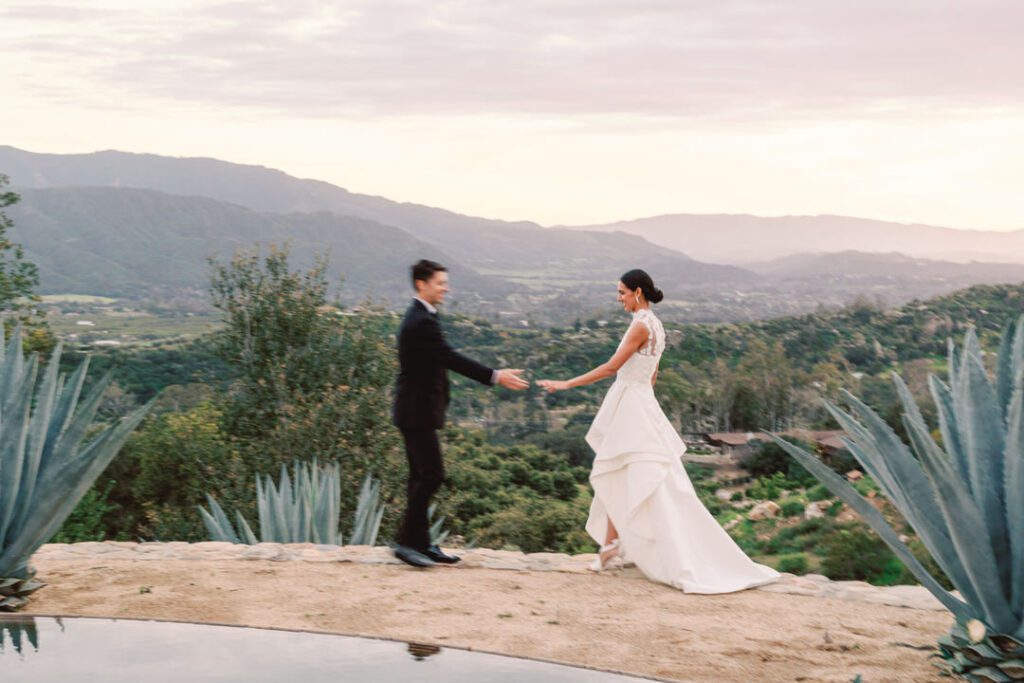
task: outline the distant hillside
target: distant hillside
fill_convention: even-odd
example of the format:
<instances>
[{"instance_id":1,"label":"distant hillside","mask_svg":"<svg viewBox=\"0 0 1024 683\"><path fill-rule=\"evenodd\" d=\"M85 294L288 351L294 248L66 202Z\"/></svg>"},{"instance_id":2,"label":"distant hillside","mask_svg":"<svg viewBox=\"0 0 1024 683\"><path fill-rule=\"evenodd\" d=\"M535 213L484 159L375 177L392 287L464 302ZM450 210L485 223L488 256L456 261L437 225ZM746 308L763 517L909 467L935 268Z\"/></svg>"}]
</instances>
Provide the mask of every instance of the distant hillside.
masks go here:
<instances>
[{"instance_id":1,"label":"distant hillside","mask_svg":"<svg viewBox=\"0 0 1024 683\"><path fill-rule=\"evenodd\" d=\"M450 265L462 300L503 297L516 288L496 278L480 275L443 251L401 230L362 219L325 213L279 215L260 213L246 208L199 197L183 197L146 190L93 187L21 191L22 201L7 210L16 223L10 237L26 247L26 257L40 267L42 293L77 293L124 297L189 290L204 292L209 283L209 256L229 257L237 248L262 243L291 243L296 265L308 267L317 253L328 252L334 277L344 275L345 292L355 299L367 294L404 300L408 296L407 265L421 257L435 258Z\"/></svg>"},{"instance_id":2,"label":"distant hillside","mask_svg":"<svg viewBox=\"0 0 1024 683\"><path fill-rule=\"evenodd\" d=\"M1009 232L963 230L923 225L913 225L839 216L805 216L761 217L746 215L704 215L676 214L598 225L579 226L572 229L591 231L625 231L669 248L683 251L694 258L713 262L745 265L800 253L836 252L850 250L865 252L898 252L916 257L956 261L1024 262L1024 230Z\"/></svg>"},{"instance_id":3,"label":"distant hillside","mask_svg":"<svg viewBox=\"0 0 1024 683\"><path fill-rule=\"evenodd\" d=\"M686 342L669 351L670 362L681 361L697 364L707 363L719 358L737 359L755 338L769 343L780 342L795 365L809 370L817 363L834 362L836 353L857 370L871 374L883 372L895 363L924 358L945 359L948 338L954 338L959 344L968 327L976 327L985 346L997 345L999 335L1008 321L1024 314L1024 284L978 285L926 300L915 300L893 308L857 305L839 309L724 326L686 326Z\"/></svg>"},{"instance_id":4,"label":"distant hillside","mask_svg":"<svg viewBox=\"0 0 1024 683\"><path fill-rule=\"evenodd\" d=\"M760 263L747 264L747 269L772 278L827 280L845 279L850 280L868 280L878 283L906 280L936 280L947 282L961 280L965 285L1006 282L1011 281L1024 281L1024 264L971 262L963 263L916 258L898 253L867 253L853 250L834 253L812 254L798 254Z\"/></svg>"},{"instance_id":5,"label":"distant hillside","mask_svg":"<svg viewBox=\"0 0 1024 683\"><path fill-rule=\"evenodd\" d=\"M0 145L0 172L8 174L15 188L49 188L75 186L127 187L149 189L172 194L205 197L248 207L254 211L280 213L329 211L340 215L356 217L399 228L472 268L545 287L552 277L573 281L607 282L625 270L641 265L662 274L669 285L747 282L757 281L757 276L738 268L699 263L679 253L627 234L550 229L529 222L514 223L471 217L432 207L396 202L379 197L356 194L322 181L297 179L275 169L242 165L206 158L176 158L111 151L72 155L38 154Z\"/></svg>"},{"instance_id":6,"label":"distant hillside","mask_svg":"<svg viewBox=\"0 0 1024 683\"><path fill-rule=\"evenodd\" d=\"M470 217L435 208L351 193L328 183L291 177L281 171L202 158L175 158L117 152L71 155L36 154L0 145L0 170L25 197L10 213L17 224L12 236L27 245L29 258L41 266L43 291L131 296L191 291L195 298L206 292L206 257L260 241L292 241L299 264L309 263L315 253L329 251L335 275L344 275L348 297L369 293L399 301L407 297L406 268L415 258L434 257L452 267L456 299L466 310L516 322L560 323L615 308L614 281L626 268L645 267L667 295L661 308L666 319L705 322L756 320L845 305L866 294L892 305L942 294L977 283L1020 282L1021 267L1009 263L948 263L988 254L988 260L1024 261L1024 233L974 232L837 217L670 216L599 226L592 230L550 228ZM751 268L707 263L752 263Z\"/></svg>"}]
</instances>

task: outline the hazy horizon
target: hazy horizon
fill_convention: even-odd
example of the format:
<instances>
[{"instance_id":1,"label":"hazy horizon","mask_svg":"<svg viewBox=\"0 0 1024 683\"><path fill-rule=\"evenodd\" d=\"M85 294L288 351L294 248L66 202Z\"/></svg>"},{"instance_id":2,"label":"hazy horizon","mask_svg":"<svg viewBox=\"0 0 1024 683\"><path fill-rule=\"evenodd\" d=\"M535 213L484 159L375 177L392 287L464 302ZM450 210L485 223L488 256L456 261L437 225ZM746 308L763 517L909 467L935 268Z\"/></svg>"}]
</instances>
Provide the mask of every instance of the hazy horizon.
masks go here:
<instances>
[{"instance_id":1,"label":"hazy horizon","mask_svg":"<svg viewBox=\"0 0 1024 683\"><path fill-rule=\"evenodd\" d=\"M35 152L82 153L105 149L176 156L202 156L275 168L298 177L323 180L355 192L433 206L470 215L554 225L601 224L677 213L749 215L767 217L835 215L944 227L1006 231L1024 229L1024 207L1016 200L1024 167L1024 87L1017 72L1024 59L1024 4L992 0L970 6L927 4L897 7L878 1L839 6L798 0L778 6L738 2L559 2L473 5L412 3L155 0L142 9L127 0L87 0L74 6L45 1L0 7L4 143Z\"/></svg>"}]
</instances>

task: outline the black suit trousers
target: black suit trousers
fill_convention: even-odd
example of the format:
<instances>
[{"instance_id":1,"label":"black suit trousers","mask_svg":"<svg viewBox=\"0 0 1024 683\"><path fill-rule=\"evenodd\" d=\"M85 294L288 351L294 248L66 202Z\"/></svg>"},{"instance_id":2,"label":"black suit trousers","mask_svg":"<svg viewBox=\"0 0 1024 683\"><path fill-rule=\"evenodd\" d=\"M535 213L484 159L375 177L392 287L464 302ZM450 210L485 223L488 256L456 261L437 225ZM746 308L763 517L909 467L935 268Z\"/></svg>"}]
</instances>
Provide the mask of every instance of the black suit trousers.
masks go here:
<instances>
[{"instance_id":1,"label":"black suit trousers","mask_svg":"<svg viewBox=\"0 0 1024 683\"><path fill-rule=\"evenodd\" d=\"M402 428L409 468L407 499L407 506L402 524L396 538L397 543L421 551L426 550L430 544L428 520L428 511L431 499L443 482L445 474L437 431L430 429L410 429Z\"/></svg>"}]
</instances>

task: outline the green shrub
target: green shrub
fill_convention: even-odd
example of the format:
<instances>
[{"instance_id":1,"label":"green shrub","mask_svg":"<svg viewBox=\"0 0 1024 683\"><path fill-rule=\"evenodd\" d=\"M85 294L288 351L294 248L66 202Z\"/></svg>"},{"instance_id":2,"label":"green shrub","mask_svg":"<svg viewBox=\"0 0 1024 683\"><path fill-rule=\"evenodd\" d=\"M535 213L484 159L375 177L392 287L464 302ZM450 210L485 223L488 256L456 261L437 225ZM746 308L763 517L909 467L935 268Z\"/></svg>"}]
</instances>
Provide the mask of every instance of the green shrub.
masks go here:
<instances>
[{"instance_id":1,"label":"green shrub","mask_svg":"<svg viewBox=\"0 0 1024 683\"><path fill-rule=\"evenodd\" d=\"M874 492L876 493L880 490L876 483L869 477L865 476L854 484L854 488L863 496L867 497L869 493Z\"/></svg>"},{"instance_id":2,"label":"green shrub","mask_svg":"<svg viewBox=\"0 0 1024 683\"><path fill-rule=\"evenodd\" d=\"M750 498L760 500L776 500L780 494L781 490L785 489L789 483L782 473L777 472L771 476L758 478L748 490L747 494Z\"/></svg>"},{"instance_id":3,"label":"green shrub","mask_svg":"<svg viewBox=\"0 0 1024 683\"><path fill-rule=\"evenodd\" d=\"M892 574L892 562L895 558L893 553L876 534L863 530L860 526L840 529L825 541L822 570L825 575L834 580L861 580L871 582L877 582L885 576Z\"/></svg>"},{"instance_id":4,"label":"green shrub","mask_svg":"<svg viewBox=\"0 0 1024 683\"><path fill-rule=\"evenodd\" d=\"M109 493L115 482L109 481L100 488L102 481L97 481L93 488L88 490L51 540L54 543L73 543L87 541L103 541L106 537L106 525L104 518L115 513L118 507L108 501Z\"/></svg>"},{"instance_id":5,"label":"green shrub","mask_svg":"<svg viewBox=\"0 0 1024 683\"><path fill-rule=\"evenodd\" d=\"M825 539L834 532L836 525L833 520L826 518L813 518L815 519L804 520L793 526L786 527L780 530L762 545L765 553L775 555L788 554L806 551L820 552Z\"/></svg>"},{"instance_id":6,"label":"green shrub","mask_svg":"<svg viewBox=\"0 0 1024 683\"><path fill-rule=\"evenodd\" d=\"M741 501L744 499L745 495L743 491L735 491L730 497L730 501L735 502Z\"/></svg>"},{"instance_id":7,"label":"green shrub","mask_svg":"<svg viewBox=\"0 0 1024 683\"><path fill-rule=\"evenodd\" d=\"M826 514L830 517L836 518L842 509L843 505L842 501L837 500L830 505L826 510Z\"/></svg>"},{"instance_id":8,"label":"green shrub","mask_svg":"<svg viewBox=\"0 0 1024 683\"><path fill-rule=\"evenodd\" d=\"M195 506L206 503L205 494L210 491L233 509L238 508L251 515L254 508L250 489L253 474L220 430L220 411L208 402L187 412L163 414L150 418L133 436L105 473L104 478L115 482L109 492L109 501L114 506L105 513L109 536L120 539L135 540L141 538L169 541L206 541L208 536Z\"/></svg>"},{"instance_id":9,"label":"green shrub","mask_svg":"<svg viewBox=\"0 0 1024 683\"><path fill-rule=\"evenodd\" d=\"M743 467L755 477L763 477L781 474L787 479L802 485L816 481L812 475L774 442L764 442L754 454L744 462ZM809 445L794 439L786 439L804 448L810 447Z\"/></svg>"},{"instance_id":10,"label":"green shrub","mask_svg":"<svg viewBox=\"0 0 1024 683\"><path fill-rule=\"evenodd\" d=\"M791 498L785 500L780 503L781 513L783 517L793 517L802 515L805 509L805 503L803 500L795 498Z\"/></svg>"},{"instance_id":11,"label":"green shrub","mask_svg":"<svg viewBox=\"0 0 1024 683\"><path fill-rule=\"evenodd\" d=\"M822 484L818 484L808 489L806 494L808 501L813 502L821 501L829 499L833 497L830 491Z\"/></svg>"},{"instance_id":12,"label":"green shrub","mask_svg":"<svg viewBox=\"0 0 1024 683\"><path fill-rule=\"evenodd\" d=\"M806 553L795 553L781 556L777 562L776 569L780 572L801 575L806 574L808 569L808 558Z\"/></svg>"}]
</instances>

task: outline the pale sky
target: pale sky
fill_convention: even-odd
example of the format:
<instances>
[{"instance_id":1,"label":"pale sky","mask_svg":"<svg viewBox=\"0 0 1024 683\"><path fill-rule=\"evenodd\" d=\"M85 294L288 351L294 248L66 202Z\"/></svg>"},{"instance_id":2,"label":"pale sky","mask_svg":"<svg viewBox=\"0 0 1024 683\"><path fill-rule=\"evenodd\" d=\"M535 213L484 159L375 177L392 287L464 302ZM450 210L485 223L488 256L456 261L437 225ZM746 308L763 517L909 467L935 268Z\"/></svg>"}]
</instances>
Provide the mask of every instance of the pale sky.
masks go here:
<instances>
[{"instance_id":1,"label":"pale sky","mask_svg":"<svg viewBox=\"0 0 1024 683\"><path fill-rule=\"evenodd\" d=\"M298 176L326 180L351 190L488 217L566 224L598 223L667 213L838 214L963 228L1024 229L1024 1L808 0L745 2L725 0L533 0L467 2L374 0L364 2L164 0L0 0L0 143L40 152L69 153L113 149L181 156L206 156L274 167Z\"/></svg>"}]
</instances>

